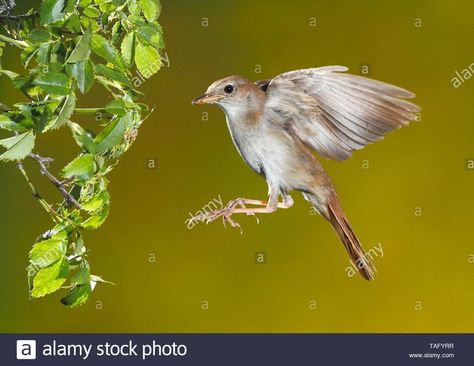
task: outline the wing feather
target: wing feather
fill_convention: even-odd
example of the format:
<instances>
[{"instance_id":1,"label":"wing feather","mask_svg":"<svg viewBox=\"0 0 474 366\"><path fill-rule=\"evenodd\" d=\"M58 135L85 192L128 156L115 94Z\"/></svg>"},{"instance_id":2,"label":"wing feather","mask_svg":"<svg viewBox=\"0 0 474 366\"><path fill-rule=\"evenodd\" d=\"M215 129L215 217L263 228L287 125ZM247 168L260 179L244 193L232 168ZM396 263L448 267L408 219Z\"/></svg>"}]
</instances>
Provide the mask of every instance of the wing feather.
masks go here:
<instances>
[{"instance_id":1,"label":"wing feather","mask_svg":"<svg viewBox=\"0 0 474 366\"><path fill-rule=\"evenodd\" d=\"M277 113L280 117L273 120L294 131L299 139L325 157L336 160L343 160L349 158L354 150L359 150L367 145L383 138L385 134L408 124L415 119L415 113L421 110L417 105L401 98L414 98L414 94L402 88L393 85L359 76L341 73L348 70L343 66L325 66L327 67L298 70L281 74L270 80L256 82L256 85L265 85L266 96L265 113Z\"/></svg>"}]
</instances>

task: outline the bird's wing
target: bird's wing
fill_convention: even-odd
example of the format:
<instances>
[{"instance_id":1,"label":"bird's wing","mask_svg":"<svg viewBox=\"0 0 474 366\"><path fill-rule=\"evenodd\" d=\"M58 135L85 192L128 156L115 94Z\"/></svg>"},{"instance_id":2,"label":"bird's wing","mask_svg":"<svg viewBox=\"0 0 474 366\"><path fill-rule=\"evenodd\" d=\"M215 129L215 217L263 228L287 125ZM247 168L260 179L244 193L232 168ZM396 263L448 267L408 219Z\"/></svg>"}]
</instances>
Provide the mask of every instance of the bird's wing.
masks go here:
<instances>
[{"instance_id":1,"label":"bird's wing","mask_svg":"<svg viewBox=\"0 0 474 366\"><path fill-rule=\"evenodd\" d=\"M418 106L402 98L414 98L414 94L404 89L389 84L359 76L342 73L348 69L342 66L328 66L292 71L276 76L267 85L267 80L260 81L258 85L266 92L265 114L279 114L278 118L271 118L281 124L284 129L290 129L308 146L329 159L344 160L350 157L352 152L383 138L384 134L406 125L415 119L415 113L421 110Z\"/></svg>"}]
</instances>

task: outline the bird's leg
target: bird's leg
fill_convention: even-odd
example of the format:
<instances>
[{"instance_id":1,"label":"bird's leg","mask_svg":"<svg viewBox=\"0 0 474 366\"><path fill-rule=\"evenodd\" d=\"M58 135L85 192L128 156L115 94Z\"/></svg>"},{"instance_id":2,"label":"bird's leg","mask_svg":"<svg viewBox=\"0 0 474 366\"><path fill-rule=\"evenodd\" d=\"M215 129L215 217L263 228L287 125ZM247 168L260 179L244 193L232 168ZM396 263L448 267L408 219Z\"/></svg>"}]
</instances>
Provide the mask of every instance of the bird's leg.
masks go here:
<instances>
[{"instance_id":1,"label":"bird's leg","mask_svg":"<svg viewBox=\"0 0 474 366\"><path fill-rule=\"evenodd\" d=\"M291 196L287 194L283 194L285 195L282 195L282 202L278 202L277 207L280 208L287 209L293 206L293 200ZM241 200L244 205L247 204L262 206L267 206L269 201L263 200L248 199L242 198L238 200Z\"/></svg>"},{"instance_id":2,"label":"bird's leg","mask_svg":"<svg viewBox=\"0 0 474 366\"><path fill-rule=\"evenodd\" d=\"M287 194L282 194L283 198L282 202L278 202L278 191L270 187L269 192L269 201L241 198L231 200L224 208L204 214L195 219L208 223L215 220L221 216L224 224L227 222L233 227L237 227L241 229L240 225L230 217L236 213L246 213L244 214L255 216L258 224L259 220L256 214L261 213L272 213L278 208L282 208L287 209L293 205L293 199ZM255 205L264 206L266 207L249 208L245 205Z\"/></svg>"}]
</instances>

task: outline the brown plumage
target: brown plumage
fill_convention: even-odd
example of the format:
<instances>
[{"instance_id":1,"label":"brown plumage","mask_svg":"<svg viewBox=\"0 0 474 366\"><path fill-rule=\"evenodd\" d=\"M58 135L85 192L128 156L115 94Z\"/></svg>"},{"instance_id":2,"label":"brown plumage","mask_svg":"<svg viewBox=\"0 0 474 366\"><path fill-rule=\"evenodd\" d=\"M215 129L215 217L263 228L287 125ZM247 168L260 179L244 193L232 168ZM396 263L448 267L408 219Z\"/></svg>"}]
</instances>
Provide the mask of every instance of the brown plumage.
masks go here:
<instances>
[{"instance_id":1,"label":"brown plumage","mask_svg":"<svg viewBox=\"0 0 474 366\"><path fill-rule=\"evenodd\" d=\"M353 152L383 138L386 133L406 125L415 118L414 113L420 110L418 106L403 99L415 97L412 93L404 89L378 81L343 73L347 68L340 66L325 67L287 72L269 80L261 80L253 83L240 76L232 76L215 82L208 89L206 94L194 100L195 104L214 103L220 106L225 112L231 137L241 156L250 167L267 180L269 191L269 201L246 199L233 200L223 209L198 218L209 222L221 216L233 226L240 226L230 217L237 212L251 215L274 212L277 208L290 208L294 202L288 192L295 190L300 191L319 213L331 223L362 276L367 279L373 279L375 269L368 259L342 208L332 183L311 150L327 158L340 161L349 158ZM248 208L248 205L265 206ZM280 194L283 201L277 201Z\"/></svg>"}]
</instances>

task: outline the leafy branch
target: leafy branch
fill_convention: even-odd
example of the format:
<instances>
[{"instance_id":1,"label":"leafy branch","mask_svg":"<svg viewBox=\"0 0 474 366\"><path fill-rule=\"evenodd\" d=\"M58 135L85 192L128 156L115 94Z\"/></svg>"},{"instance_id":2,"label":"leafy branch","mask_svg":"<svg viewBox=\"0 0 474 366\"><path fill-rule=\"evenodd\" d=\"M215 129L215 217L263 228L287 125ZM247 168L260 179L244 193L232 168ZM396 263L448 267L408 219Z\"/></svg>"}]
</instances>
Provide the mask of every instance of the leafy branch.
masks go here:
<instances>
[{"instance_id":1,"label":"leafy branch","mask_svg":"<svg viewBox=\"0 0 474 366\"><path fill-rule=\"evenodd\" d=\"M74 197L71 193L69 193L64 183L60 181L53 175L49 172L47 167L54 159L47 157L43 157L36 154L31 153L27 156L34 160L39 164L41 174L47 177L50 182L58 189L63 196L65 200L68 207L73 206L78 209L83 210L81 206Z\"/></svg>"},{"instance_id":2,"label":"leafy branch","mask_svg":"<svg viewBox=\"0 0 474 366\"><path fill-rule=\"evenodd\" d=\"M0 130L9 135L0 140L0 147L5 150L0 155L0 161L14 161L35 198L54 222L54 226L38 238L29 254L28 274L30 295L35 299L65 288L68 293L60 300L65 306L76 306L85 303L98 282L107 282L91 273L84 241L84 231L100 227L108 216L111 200L107 188L109 183L107 176L135 140L140 126L150 112L147 106L136 101L143 95L132 84L134 65L143 77L148 78L161 68L161 51L164 46L162 29L157 21L161 8L158 0L43 0L40 8L21 15L0 14L0 24L4 29L0 34L0 76L9 78L15 88L22 92L25 98L10 108L0 103ZM78 152L76 157L56 174L52 172L53 158L43 156L37 152L36 137L59 129L70 132ZM50 203L38 192L23 163L26 158L34 161L43 177L61 194L62 201ZM87 94L96 82L111 99L106 105L98 107L78 106L81 94ZM19 50L23 72L3 69L1 62L1 55L10 48ZM100 127L92 131L83 127L77 120L88 113L100 118Z\"/></svg>"}]
</instances>

